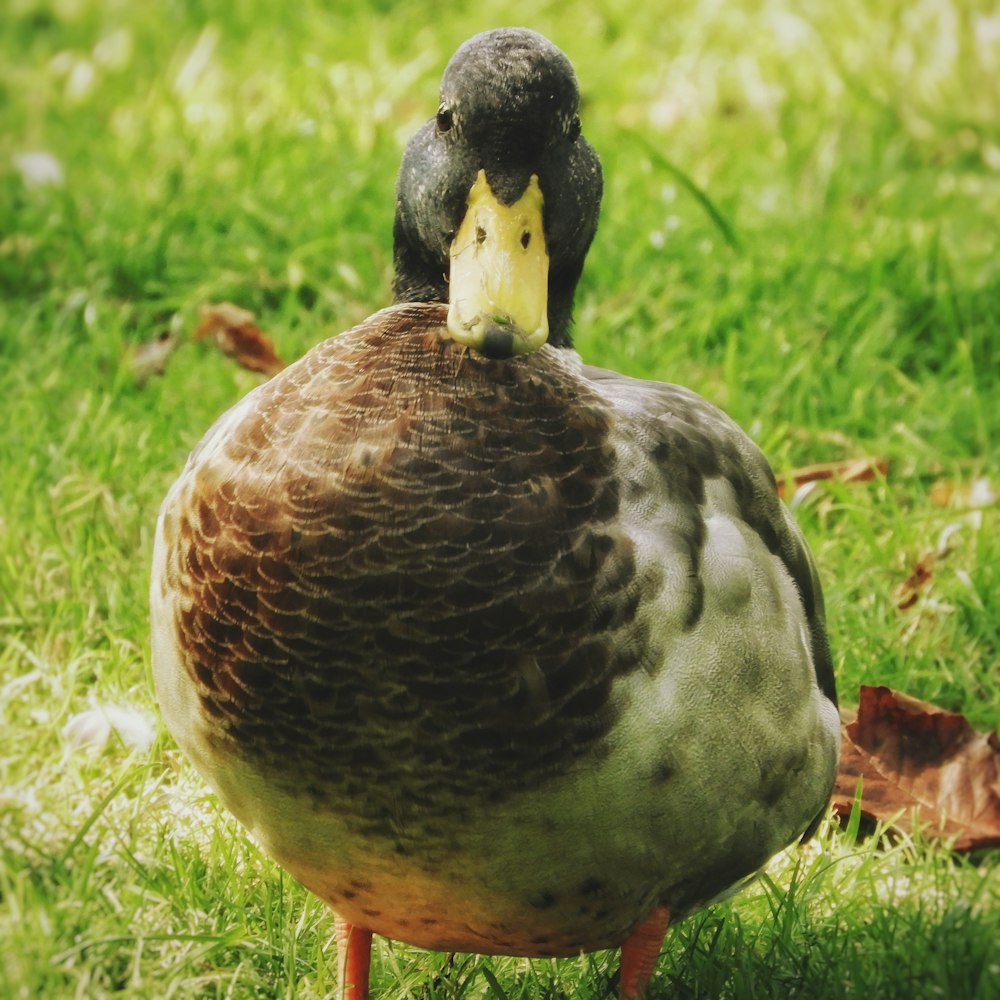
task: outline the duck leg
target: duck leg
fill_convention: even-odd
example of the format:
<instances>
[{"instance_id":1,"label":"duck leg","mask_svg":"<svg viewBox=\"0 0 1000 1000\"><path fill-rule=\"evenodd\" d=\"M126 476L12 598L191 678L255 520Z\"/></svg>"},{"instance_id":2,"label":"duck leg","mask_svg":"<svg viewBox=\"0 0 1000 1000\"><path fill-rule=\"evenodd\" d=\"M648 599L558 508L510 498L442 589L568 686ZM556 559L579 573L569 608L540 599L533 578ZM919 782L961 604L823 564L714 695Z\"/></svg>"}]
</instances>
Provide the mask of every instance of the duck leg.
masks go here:
<instances>
[{"instance_id":1,"label":"duck leg","mask_svg":"<svg viewBox=\"0 0 1000 1000\"><path fill-rule=\"evenodd\" d=\"M335 915L335 935L337 942L338 966L338 983L337 1000L369 1000L369 980L372 938L372 932L366 928L356 926Z\"/></svg>"},{"instance_id":2,"label":"duck leg","mask_svg":"<svg viewBox=\"0 0 1000 1000\"><path fill-rule=\"evenodd\" d=\"M621 950L620 979L620 1000L640 1000L643 996L662 946L670 920L670 913L666 907L661 906L656 908L644 922L638 926L622 945Z\"/></svg>"}]
</instances>

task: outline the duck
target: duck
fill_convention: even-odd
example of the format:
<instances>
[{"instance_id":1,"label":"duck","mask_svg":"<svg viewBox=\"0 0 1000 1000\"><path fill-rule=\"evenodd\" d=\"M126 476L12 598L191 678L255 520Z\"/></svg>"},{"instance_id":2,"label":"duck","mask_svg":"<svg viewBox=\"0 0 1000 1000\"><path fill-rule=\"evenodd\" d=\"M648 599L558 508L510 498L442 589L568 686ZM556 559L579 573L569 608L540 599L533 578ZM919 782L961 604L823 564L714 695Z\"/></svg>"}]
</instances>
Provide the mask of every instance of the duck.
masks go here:
<instances>
[{"instance_id":1,"label":"duck","mask_svg":"<svg viewBox=\"0 0 1000 1000\"><path fill-rule=\"evenodd\" d=\"M223 414L197 445L163 503L156 526L151 585L151 658L157 698L167 728L192 765L264 851L333 910L342 1000L368 1000L373 934L432 950L549 958L620 948L619 991L624 1000L646 995L668 927L751 880L774 854L813 833L826 811L837 767L840 721L821 585L803 534L779 498L774 475L761 451L730 417L690 390L586 365L571 345L574 294L597 226L603 183L600 157L582 134L578 82L568 57L544 36L523 27L482 32L460 46L444 68L438 109L405 147L396 188L393 302L353 328L320 343Z\"/></svg>"}]
</instances>

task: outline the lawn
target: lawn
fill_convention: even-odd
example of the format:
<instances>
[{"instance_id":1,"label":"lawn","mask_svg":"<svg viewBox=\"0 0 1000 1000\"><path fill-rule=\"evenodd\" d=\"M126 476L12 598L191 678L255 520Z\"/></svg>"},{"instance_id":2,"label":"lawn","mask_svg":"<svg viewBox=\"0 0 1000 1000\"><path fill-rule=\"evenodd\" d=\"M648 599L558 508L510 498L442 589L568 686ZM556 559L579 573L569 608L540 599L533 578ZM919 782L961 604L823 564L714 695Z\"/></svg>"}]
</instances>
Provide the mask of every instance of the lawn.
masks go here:
<instances>
[{"instance_id":1,"label":"lawn","mask_svg":"<svg viewBox=\"0 0 1000 1000\"><path fill-rule=\"evenodd\" d=\"M179 0L5 0L0 33L0 998L322 998L333 989L336 967L329 914L243 837L157 725L149 666L146 594L155 511L187 454L216 416L261 380L193 336L201 306L228 300L254 312L286 361L389 302L394 175L405 139L435 111L438 76L454 47L481 28L521 22L548 34L573 60L582 84L584 131L605 162L603 219L577 298L576 344L587 360L643 377L684 383L725 408L757 439L779 472L869 455L889 462L884 477L789 491L823 575L842 700L855 701L860 683L885 684L965 714L981 730L1000 726L1000 88L1000 12L987 0L644 2L481 3L454 15L425 0L350 5ZM988 999L1000 995L1000 855L960 857L925 839L850 836L829 821L809 846L783 854L750 890L681 924L667 941L651 997ZM610 954L553 962L429 954L380 940L372 977L377 997L605 997L617 964ZM134 351L167 330L178 343L162 375L136 381ZM132 725L87 747L88 710L113 705ZM928 551L931 574L905 609L899 588Z\"/></svg>"}]
</instances>

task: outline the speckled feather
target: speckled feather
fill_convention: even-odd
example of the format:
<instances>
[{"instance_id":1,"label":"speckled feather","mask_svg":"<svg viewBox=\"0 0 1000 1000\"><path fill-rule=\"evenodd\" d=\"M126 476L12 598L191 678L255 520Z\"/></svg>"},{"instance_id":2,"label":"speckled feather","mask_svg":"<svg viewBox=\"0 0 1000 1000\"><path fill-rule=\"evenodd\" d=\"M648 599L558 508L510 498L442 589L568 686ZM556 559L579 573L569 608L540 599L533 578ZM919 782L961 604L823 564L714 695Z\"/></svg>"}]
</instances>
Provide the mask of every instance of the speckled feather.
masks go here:
<instances>
[{"instance_id":1,"label":"speckled feather","mask_svg":"<svg viewBox=\"0 0 1000 1000\"><path fill-rule=\"evenodd\" d=\"M467 796L498 798L540 781L578 753L592 752L613 719L602 708L612 676L633 666L644 645L636 636L617 641L639 602L630 542L615 523L618 505L608 409L594 393L565 397L566 367L551 348L533 362L492 363L440 338L440 307L404 307L320 347L261 390L225 438L199 449L164 522L168 588L184 596L177 626L187 671L199 690L205 712L217 720L216 740L267 769L275 781L303 783L342 809L363 809L358 821L380 822L387 798L444 814ZM421 764L381 791L377 779L405 754Z\"/></svg>"},{"instance_id":2,"label":"speckled feather","mask_svg":"<svg viewBox=\"0 0 1000 1000\"><path fill-rule=\"evenodd\" d=\"M163 504L153 581L154 664L164 712L178 740L234 812L293 873L348 918L384 934L429 947L556 955L619 944L657 902L683 914L741 880L802 831L826 805L836 754L836 716L821 600L810 558L758 450L729 419L691 392L584 367L572 351L548 347L522 358L491 362L444 339L444 305L406 305L385 310L344 335L325 342L241 402L210 431Z\"/></svg>"}]
</instances>

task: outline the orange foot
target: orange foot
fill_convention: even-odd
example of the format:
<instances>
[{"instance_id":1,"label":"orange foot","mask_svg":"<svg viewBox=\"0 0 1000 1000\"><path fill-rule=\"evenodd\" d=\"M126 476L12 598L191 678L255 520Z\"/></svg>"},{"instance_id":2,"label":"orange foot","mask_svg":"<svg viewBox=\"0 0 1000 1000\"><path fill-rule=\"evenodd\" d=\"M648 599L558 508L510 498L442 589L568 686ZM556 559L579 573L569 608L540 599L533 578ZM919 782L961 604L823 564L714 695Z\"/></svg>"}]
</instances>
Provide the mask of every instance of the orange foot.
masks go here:
<instances>
[{"instance_id":1,"label":"orange foot","mask_svg":"<svg viewBox=\"0 0 1000 1000\"><path fill-rule=\"evenodd\" d=\"M620 1000L641 1000L652 973L669 924L669 911L664 907L658 907L629 937L621 946ZM372 932L366 928L356 926L337 916L335 926L338 954L338 989L337 1000L369 1000L369 984Z\"/></svg>"},{"instance_id":2,"label":"orange foot","mask_svg":"<svg viewBox=\"0 0 1000 1000\"><path fill-rule=\"evenodd\" d=\"M656 908L644 922L626 939L621 948L620 987L620 1000L640 1000L650 979L670 921L669 909L661 906Z\"/></svg>"},{"instance_id":3,"label":"orange foot","mask_svg":"<svg viewBox=\"0 0 1000 1000\"><path fill-rule=\"evenodd\" d=\"M338 962L338 985L337 1000L369 1000L369 985L372 933L369 929L356 926L339 917L335 917L335 934L337 942Z\"/></svg>"}]
</instances>

